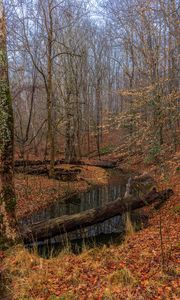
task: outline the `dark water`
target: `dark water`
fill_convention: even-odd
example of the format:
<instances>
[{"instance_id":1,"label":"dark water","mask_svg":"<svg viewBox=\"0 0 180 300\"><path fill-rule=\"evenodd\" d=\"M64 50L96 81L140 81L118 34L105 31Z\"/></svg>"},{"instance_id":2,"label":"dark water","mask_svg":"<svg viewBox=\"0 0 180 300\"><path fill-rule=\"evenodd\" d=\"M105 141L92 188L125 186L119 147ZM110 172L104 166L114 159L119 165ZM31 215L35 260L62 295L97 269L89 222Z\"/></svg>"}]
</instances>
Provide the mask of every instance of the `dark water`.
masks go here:
<instances>
[{"instance_id":1,"label":"dark water","mask_svg":"<svg viewBox=\"0 0 180 300\"><path fill-rule=\"evenodd\" d=\"M115 200L119 197L123 197L125 192L128 177L122 176L121 171L112 170L114 171L109 171L109 175L108 184L103 186L96 186L92 187L87 192L79 193L71 198L64 200L58 200L54 203L46 208L40 211L35 213L29 217L22 220L22 222L26 225L54 218L65 215L70 215L74 214L91 209L92 208L97 208L102 206L111 201Z\"/></svg>"},{"instance_id":2,"label":"dark water","mask_svg":"<svg viewBox=\"0 0 180 300\"><path fill-rule=\"evenodd\" d=\"M120 171L114 170L109 172L109 178L107 186L95 186L83 193L79 193L73 197L62 201L63 200L58 201L47 208L40 211L27 218L22 220L21 223L27 225L65 215L70 215L91 209L92 208L98 208L111 201L115 200L119 197L123 197L125 193L128 176L124 176ZM76 253L80 252L84 246L89 247L106 243L110 243L118 240L122 238L122 234L124 230L124 224L122 216L116 216L103 222L75 231L57 236L45 241L40 242L36 245L40 254L47 257L53 253L55 255L64 248L69 249ZM28 247L32 247L35 245L28 245Z\"/></svg>"}]
</instances>

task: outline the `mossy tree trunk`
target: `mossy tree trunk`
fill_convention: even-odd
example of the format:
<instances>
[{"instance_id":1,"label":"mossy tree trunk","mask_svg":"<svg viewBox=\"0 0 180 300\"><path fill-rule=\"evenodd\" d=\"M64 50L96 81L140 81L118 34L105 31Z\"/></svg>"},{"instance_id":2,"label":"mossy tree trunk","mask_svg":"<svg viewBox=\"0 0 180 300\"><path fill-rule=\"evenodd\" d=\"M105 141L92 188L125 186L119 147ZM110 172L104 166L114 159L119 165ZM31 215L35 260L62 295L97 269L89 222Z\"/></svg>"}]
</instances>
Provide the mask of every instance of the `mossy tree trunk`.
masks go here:
<instances>
[{"instance_id":1,"label":"mossy tree trunk","mask_svg":"<svg viewBox=\"0 0 180 300\"><path fill-rule=\"evenodd\" d=\"M13 156L14 150L13 143L13 116L12 101L9 88L8 69L7 47L6 38L6 24L4 11L3 6L3 2L4 1L0 0L0 143L1 165L1 170L0 174L1 178L1 184L0 207L0 239L7 242L10 244L16 240L18 235L17 233L15 217L15 209L16 201L14 185L13 176Z\"/></svg>"}]
</instances>

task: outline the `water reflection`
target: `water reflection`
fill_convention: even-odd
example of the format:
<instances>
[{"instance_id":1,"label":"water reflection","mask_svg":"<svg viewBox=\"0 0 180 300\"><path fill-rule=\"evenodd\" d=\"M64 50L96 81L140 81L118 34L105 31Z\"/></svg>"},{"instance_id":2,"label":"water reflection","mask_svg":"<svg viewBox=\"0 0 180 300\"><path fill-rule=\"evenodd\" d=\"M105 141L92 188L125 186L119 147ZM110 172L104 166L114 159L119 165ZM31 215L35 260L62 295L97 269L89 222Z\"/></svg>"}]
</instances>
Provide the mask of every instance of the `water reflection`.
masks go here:
<instances>
[{"instance_id":1,"label":"water reflection","mask_svg":"<svg viewBox=\"0 0 180 300\"><path fill-rule=\"evenodd\" d=\"M57 201L51 205L46 208L39 211L33 214L29 217L21 220L21 223L26 225L35 223L41 221L50 220L48 219L59 217L65 215L70 215L74 214L88 210L92 208L99 208L107 203L115 200L119 197L123 197L125 192L127 178L120 177L120 172L116 172L109 178L108 186L93 186L90 190L83 193L80 193L72 197L62 201L62 200Z\"/></svg>"},{"instance_id":2,"label":"water reflection","mask_svg":"<svg viewBox=\"0 0 180 300\"><path fill-rule=\"evenodd\" d=\"M123 197L125 193L126 185L128 178L123 176L119 171L117 171L110 174L109 181L106 186L96 186L92 188L88 191L83 193L80 193L71 198L64 200L57 201L47 208L40 211L25 219L21 220L21 223L26 225L58 217L65 215L70 215L74 214L94 208L99 208L111 201L115 200L119 197ZM41 255L46 256L53 251L56 253L61 250L64 246L67 247L67 245L75 252L81 251L84 241L89 245L100 243L108 242L115 237L120 236L124 230L124 226L122 216L118 215L103 222L80 229L64 234L59 235L52 238L44 241L38 242L38 249ZM27 246L32 248L33 244Z\"/></svg>"}]
</instances>

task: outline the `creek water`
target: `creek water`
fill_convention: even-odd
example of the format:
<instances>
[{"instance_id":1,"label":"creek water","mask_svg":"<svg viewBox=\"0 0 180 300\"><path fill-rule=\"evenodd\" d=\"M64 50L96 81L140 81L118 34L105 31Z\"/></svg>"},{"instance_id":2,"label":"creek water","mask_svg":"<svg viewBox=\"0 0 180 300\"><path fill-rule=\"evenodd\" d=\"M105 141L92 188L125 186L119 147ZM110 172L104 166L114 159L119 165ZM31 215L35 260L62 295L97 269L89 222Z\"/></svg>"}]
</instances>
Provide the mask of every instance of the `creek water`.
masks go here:
<instances>
[{"instance_id":1,"label":"creek water","mask_svg":"<svg viewBox=\"0 0 180 300\"><path fill-rule=\"evenodd\" d=\"M28 225L41 221L47 220L65 215L71 215L94 208L99 208L111 201L115 200L119 197L123 197L125 193L127 180L129 176L127 175L123 175L119 170L111 170L109 173L109 179L107 185L91 187L88 191L82 193L78 193L74 196L62 201L62 199L56 202L44 209L31 215L30 217L21 220L21 224ZM80 253L83 247L92 247L96 245L101 245L110 243L121 240L125 228L122 216L118 215L103 222L67 233L55 236L47 240L38 242L36 245L34 244L27 245L28 248L33 248L35 245L40 255L47 257L57 254L64 249L73 251L75 253Z\"/></svg>"}]
</instances>

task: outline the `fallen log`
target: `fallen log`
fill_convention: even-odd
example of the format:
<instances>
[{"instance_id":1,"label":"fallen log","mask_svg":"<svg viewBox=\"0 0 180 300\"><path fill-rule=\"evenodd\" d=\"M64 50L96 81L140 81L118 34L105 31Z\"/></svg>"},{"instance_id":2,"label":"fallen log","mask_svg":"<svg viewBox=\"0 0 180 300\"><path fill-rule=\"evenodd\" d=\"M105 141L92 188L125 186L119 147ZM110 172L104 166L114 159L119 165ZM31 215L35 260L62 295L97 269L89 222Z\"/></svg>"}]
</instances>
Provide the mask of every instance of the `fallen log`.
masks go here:
<instances>
[{"instance_id":1,"label":"fallen log","mask_svg":"<svg viewBox=\"0 0 180 300\"><path fill-rule=\"evenodd\" d=\"M50 160L15 160L14 163L14 167L15 169L21 167L36 166L42 166L50 164ZM65 161L63 160L55 160L55 163L54 164L56 165L65 163Z\"/></svg>"},{"instance_id":2,"label":"fallen log","mask_svg":"<svg viewBox=\"0 0 180 300\"><path fill-rule=\"evenodd\" d=\"M60 217L32 224L31 226L21 228L22 237L26 243L33 241L43 240L54 236L62 233L69 232L74 230L101 222L106 220L117 215L120 215L130 210L133 210L141 208L146 205L152 204L158 200L162 203L168 199L174 192L170 189L159 192L158 193L154 187L153 190L149 193L142 199L134 199L131 194L126 198L116 200L107 204L100 208L91 209L77 214L71 215L67 215Z\"/></svg>"},{"instance_id":3,"label":"fallen log","mask_svg":"<svg viewBox=\"0 0 180 300\"><path fill-rule=\"evenodd\" d=\"M95 161L93 163L93 161L85 164L89 166L94 166L103 168L107 168L108 170L108 168L112 169L110 168L115 168L117 166L117 162L115 161L107 161L103 160L105 161L98 160L100 161Z\"/></svg>"},{"instance_id":4,"label":"fallen log","mask_svg":"<svg viewBox=\"0 0 180 300\"><path fill-rule=\"evenodd\" d=\"M14 162L14 166L15 170L18 170L18 168L27 167L32 166L30 167L37 166L46 166L50 164L50 160L17 160ZM112 168L116 167L117 163L116 161L107 161L104 160L100 161L93 161L88 163L82 162L84 161L79 161L67 163L70 165L82 165L95 166L105 168ZM54 164L56 165L63 164L67 164L65 160L63 159L61 160L55 160Z\"/></svg>"},{"instance_id":5,"label":"fallen log","mask_svg":"<svg viewBox=\"0 0 180 300\"><path fill-rule=\"evenodd\" d=\"M55 168L54 170L54 174L51 178L64 181L73 181L77 180L77 176L81 171L82 170L78 168L69 170L62 168ZM49 176L49 170L46 165L45 167L42 165L38 165L30 166L30 165L26 167L19 167L16 169L16 173L23 173L28 175L32 175L39 176L39 175L44 176Z\"/></svg>"},{"instance_id":6,"label":"fallen log","mask_svg":"<svg viewBox=\"0 0 180 300\"><path fill-rule=\"evenodd\" d=\"M45 167L41 165L30 166L29 164L29 166L21 167L19 167L15 169L16 173L22 173L30 175L43 175L48 176L49 172L48 168L45 165Z\"/></svg>"},{"instance_id":7,"label":"fallen log","mask_svg":"<svg viewBox=\"0 0 180 300\"><path fill-rule=\"evenodd\" d=\"M54 174L51 178L64 181L76 181L77 179L77 175L81 173L81 169L78 169L68 170L55 168L54 170Z\"/></svg>"}]
</instances>

